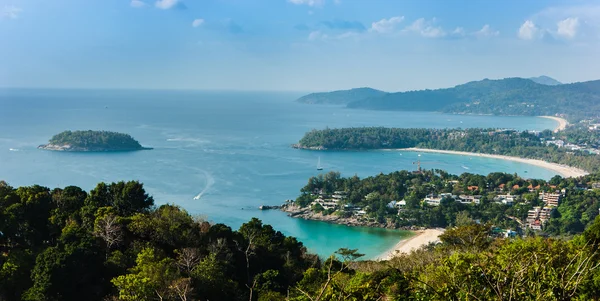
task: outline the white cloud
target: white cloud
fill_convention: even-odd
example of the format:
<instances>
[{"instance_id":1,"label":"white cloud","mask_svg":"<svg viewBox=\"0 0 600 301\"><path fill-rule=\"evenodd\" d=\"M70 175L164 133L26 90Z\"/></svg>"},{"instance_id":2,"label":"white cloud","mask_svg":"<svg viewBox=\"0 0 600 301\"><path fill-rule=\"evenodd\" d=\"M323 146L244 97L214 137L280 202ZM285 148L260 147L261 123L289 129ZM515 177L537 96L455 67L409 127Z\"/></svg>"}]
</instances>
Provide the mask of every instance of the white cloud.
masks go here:
<instances>
[{"instance_id":1,"label":"white cloud","mask_svg":"<svg viewBox=\"0 0 600 301\"><path fill-rule=\"evenodd\" d=\"M597 48L598 39L600 36L600 3L596 3L564 5L548 7L534 14L527 18L532 24L528 24L534 35L524 35L524 37L532 37L529 39L539 39L543 38L544 41L554 41L559 40L576 42L580 45L595 45ZM527 28L522 26L526 32Z\"/></svg>"},{"instance_id":2,"label":"white cloud","mask_svg":"<svg viewBox=\"0 0 600 301\"><path fill-rule=\"evenodd\" d=\"M530 20L526 20L521 26L518 31L518 36L520 39L527 40L531 40L540 36L541 32L539 28Z\"/></svg>"},{"instance_id":3,"label":"white cloud","mask_svg":"<svg viewBox=\"0 0 600 301\"><path fill-rule=\"evenodd\" d=\"M18 19L20 14L22 11L22 9L18 7L12 6L3 6L5 7L1 10L0 11L0 18L14 19Z\"/></svg>"},{"instance_id":4,"label":"white cloud","mask_svg":"<svg viewBox=\"0 0 600 301\"><path fill-rule=\"evenodd\" d=\"M579 25L579 20L576 16L575 18L571 17L560 21L557 24L557 34L562 37L570 39L575 37L576 36Z\"/></svg>"},{"instance_id":5,"label":"white cloud","mask_svg":"<svg viewBox=\"0 0 600 301\"><path fill-rule=\"evenodd\" d=\"M423 18L421 18L416 20L410 25L406 27L403 31L406 32L413 32L419 34L424 37L431 38L438 38L446 36L447 34L441 27L437 27L433 25L436 20L435 18L430 21L427 21Z\"/></svg>"},{"instance_id":6,"label":"white cloud","mask_svg":"<svg viewBox=\"0 0 600 301\"><path fill-rule=\"evenodd\" d=\"M337 39L341 39L354 38L359 37L360 34L356 32L352 31L348 31L348 32L343 33L336 36L335 38Z\"/></svg>"},{"instance_id":7,"label":"white cloud","mask_svg":"<svg viewBox=\"0 0 600 301\"><path fill-rule=\"evenodd\" d=\"M143 7L147 4L142 1L138 0L131 0L130 5L131 7L138 8Z\"/></svg>"},{"instance_id":8,"label":"white cloud","mask_svg":"<svg viewBox=\"0 0 600 301\"><path fill-rule=\"evenodd\" d=\"M464 28L460 27L458 27L453 31L451 33L452 35L457 36L465 36L465 32Z\"/></svg>"},{"instance_id":9,"label":"white cloud","mask_svg":"<svg viewBox=\"0 0 600 301\"><path fill-rule=\"evenodd\" d=\"M500 31L492 30L488 24L485 24L480 30L473 33L474 36L481 38L487 37L498 36Z\"/></svg>"},{"instance_id":10,"label":"white cloud","mask_svg":"<svg viewBox=\"0 0 600 301\"><path fill-rule=\"evenodd\" d=\"M312 31L308 36L308 40L311 41L325 41L344 40L354 38L354 39L358 39L361 35L362 34L352 31L345 32L337 35L329 35L317 30L318 31Z\"/></svg>"},{"instance_id":11,"label":"white cloud","mask_svg":"<svg viewBox=\"0 0 600 301\"><path fill-rule=\"evenodd\" d=\"M382 19L376 22L373 22L369 31L381 33L388 33L394 30L396 25L404 20L404 16L395 16L397 17L392 17L388 19Z\"/></svg>"},{"instance_id":12,"label":"white cloud","mask_svg":"<svg viewBox=\"0 0 600 301\"><path fill-rule=\"evenodd\" d=\"M178 4L178 0L159 0L155 2L155 6L160 9L169 9L173 7L177 4Z\"/></svg>"},{"instance_id":13,"label":"white cloud","mask_svg":"<svg viewBox=\"0 0 600 301\"><path fill-rule=\"evenodd\" d=\"M313 6L321 6L324 4L325 0L287 0L291 3L298 5L307 5L312 7Z\"/></svg>"},{"instance_id":14,"label":"white cloud","mask_svg":"<svg viewBox=\"0 0 600 301\"><path fill-rule=\"evenodd\" d=\"M195 19L194 21L193 19L192 26L193 27L197 27L201 26L204 22L204 20L202 19Z\"/></svg>"},{"instance_id":15,"label":"white cloud","mask_svg":"<svg viewBox=\"0 0 600 301\"><path fill-rule=\"evenodd\" d=\"M324 34L320 31L314 31L309 34L308 39L310 41L320 40L324 40L328 38L328 35Z\"/></svg>"}]
</instances>

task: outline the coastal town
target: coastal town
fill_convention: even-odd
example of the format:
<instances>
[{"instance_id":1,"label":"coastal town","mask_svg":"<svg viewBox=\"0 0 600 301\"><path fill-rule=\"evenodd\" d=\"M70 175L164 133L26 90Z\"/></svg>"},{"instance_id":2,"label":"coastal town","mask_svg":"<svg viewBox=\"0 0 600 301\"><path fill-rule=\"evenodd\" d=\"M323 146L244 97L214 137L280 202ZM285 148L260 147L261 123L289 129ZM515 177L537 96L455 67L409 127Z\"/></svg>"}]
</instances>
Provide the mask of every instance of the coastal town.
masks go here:
<instances>
[{"instance_id":1,"label":"coastal town","mask_svg":"<svg viewBox=\"0 0 600 301\"><path fill-rule=\"evenodd\" d=\"M488 225L492 230L491 235L510 238L534 235L555 235L561 221L561 212L570 205L561 206L585 195L600 194L600 181L589 177L569 178L555 177L549 181L525 178L515 175L496 173L485 176L474 175L466 173L460 176L448 175L442 171L422 170L419 166L416 170L396 172L388 175L380 175L360 180L356 178L340 178L339 174L331 173L311 178L308 185L302 189L302 194L295 200L288 200L281 206L276 208L288 213L291 217L323 221L351 226L364 226L417 231L417 236L427 236L427 239L421 238L418 245L412 245L413 249L421 245L437 241L437 237L443 232L442 228L457 225L458 221L456 215L463 212L475 223ZM357 190L364 192L359 196L355 195ZM373 190L364 190L367 185ZM342 187L352 187L348 189L339 189ZM437 235L430 234L435 230Z\"/></svg>"}]
</instances>

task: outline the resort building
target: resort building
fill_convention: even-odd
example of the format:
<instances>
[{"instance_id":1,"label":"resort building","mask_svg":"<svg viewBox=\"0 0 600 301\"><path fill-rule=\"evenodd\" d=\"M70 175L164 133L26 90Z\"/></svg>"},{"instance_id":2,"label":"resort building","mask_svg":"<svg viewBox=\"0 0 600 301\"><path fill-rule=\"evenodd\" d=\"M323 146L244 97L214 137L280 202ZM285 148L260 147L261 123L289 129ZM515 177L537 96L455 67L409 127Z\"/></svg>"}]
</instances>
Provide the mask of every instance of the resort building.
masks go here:
<instances>
[{"instance_id":1,"label":"resort building","mask_svg":"<svg viewBox=\"0 0 600 301\"><path fill-rule=\"evenodd\" d=\"M528 211L527 224L527 226L535 230L541 230L542 225L547 221L549 220L551 213L554 209L555 208L550 208L534 207L533 209Z\"/></svg>"},{"instance_id":2,"label":"resort building","mask_svg":"<svg viewBox=\"0 0 600 301\"><path fill-rule=\"evenodd\" d=\"M539 198L544 202L545 206L552 207L558 207L562 195L557 193L540 193Z\"/></svg>"},{"instance_id":3,"label":"resort building","mask_svg":"<svg viewBox=\"0 0 600 301\"><path fill-rule=\"evenodd\" d=\"M329 199L325 200L320 198L318 198L312 203L313 205L318 204L324 208L326 210L332 209L336 209L338 206L338 200L334 199Z\"/></svg>"}]
</instances>

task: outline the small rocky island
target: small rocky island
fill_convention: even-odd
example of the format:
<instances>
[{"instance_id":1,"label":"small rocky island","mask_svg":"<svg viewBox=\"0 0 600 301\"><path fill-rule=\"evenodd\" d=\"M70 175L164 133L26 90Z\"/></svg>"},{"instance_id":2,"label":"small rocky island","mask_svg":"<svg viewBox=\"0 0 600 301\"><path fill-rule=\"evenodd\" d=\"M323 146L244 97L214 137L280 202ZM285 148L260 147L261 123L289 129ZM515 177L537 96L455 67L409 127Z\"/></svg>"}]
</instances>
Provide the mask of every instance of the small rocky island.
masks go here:
<instances>
[{"instance_id":1,"label":"small rocky island","mask_svg":"<svg viewBox=\"0 0 600 301\"><path fill-rule=\"evenodd\" d=\"M125 151L148 150L153 148L143 147L140 143L127 134L107 131L95 131L90 130L86 131L65 131L54 136L50 139L48 144L38 146L39 149L58 151L83 152L116 152Z\"/></svg>"}]
</instances>

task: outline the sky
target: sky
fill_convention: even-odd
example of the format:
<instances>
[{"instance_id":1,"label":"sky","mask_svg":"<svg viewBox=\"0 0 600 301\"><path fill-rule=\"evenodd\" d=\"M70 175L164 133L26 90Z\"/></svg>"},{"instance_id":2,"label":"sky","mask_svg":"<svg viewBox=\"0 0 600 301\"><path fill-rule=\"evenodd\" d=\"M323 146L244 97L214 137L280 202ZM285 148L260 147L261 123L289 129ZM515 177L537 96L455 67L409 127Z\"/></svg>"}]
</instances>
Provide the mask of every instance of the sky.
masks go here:
<instances>
[{"instance_id":1,"label":"sky","mask_svg":"<svg viewBox=\"0 0 600 301\"><path fill-rule=\"evenodd\" d=\"M393 91L442 88L485 78L526 77L546 75L565 83L600 79L600 0L491 0L485 1L447 0L168 0L0 0L0 87L49 88L185 89L307 91L323 91L364 87Z\"/></svg>"}]
</instances>

